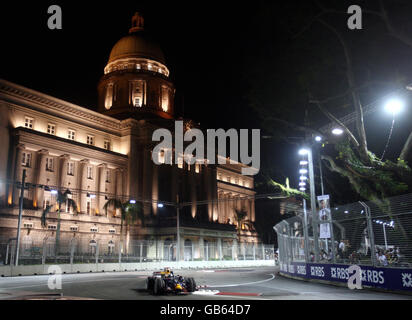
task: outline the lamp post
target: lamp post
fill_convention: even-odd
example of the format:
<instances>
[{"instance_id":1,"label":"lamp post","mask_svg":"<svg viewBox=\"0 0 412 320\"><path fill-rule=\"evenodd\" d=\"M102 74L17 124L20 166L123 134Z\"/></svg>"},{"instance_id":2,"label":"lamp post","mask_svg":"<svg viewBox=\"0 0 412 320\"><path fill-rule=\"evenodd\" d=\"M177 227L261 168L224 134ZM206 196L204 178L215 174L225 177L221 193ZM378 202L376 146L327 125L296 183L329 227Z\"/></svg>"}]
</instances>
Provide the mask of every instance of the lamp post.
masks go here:
<instances>
[{"instance_id":1,"label":"lamp post","mask_svg":"<svg viewBox=\"0 0 412 320\"><path fill-rule=\"evenodd\" d=\"M310 195L312 215L312 222L313 234L314 246L315 262L318 262L319 256L319 245L318 240L319 236L317 226L318 228L318 219L316 211L316 206L315 185L313 159L312 148L304 148L299 151L299 154L303 156L307 154L308 161L309 173L310 191Z\"/></svg>"}]
</instances>

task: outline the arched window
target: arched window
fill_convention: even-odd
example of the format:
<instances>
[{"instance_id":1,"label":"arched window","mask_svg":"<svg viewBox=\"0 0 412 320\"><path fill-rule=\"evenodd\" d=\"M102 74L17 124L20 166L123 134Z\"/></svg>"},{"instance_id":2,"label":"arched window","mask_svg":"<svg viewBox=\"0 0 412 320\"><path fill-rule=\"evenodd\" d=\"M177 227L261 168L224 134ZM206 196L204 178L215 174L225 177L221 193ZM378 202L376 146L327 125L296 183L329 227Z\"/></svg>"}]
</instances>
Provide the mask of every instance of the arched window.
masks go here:
<instances>
[{"instance_id":1,"label":"arched window","mask_svg":"<svg viewBox=\"0 0 412 320\"><path fill-rule=\"evenodd\" d=\"M110 240L108 243L108 254L110 255L114 253L114 249L115 245L114 241Z\"/></svg>"},{"instance_id":2,"label":"arched window","mask_svg":"<svg viewBox=\"0 0 412 320\"><path fill-rule=\"evenodd\" d=\"M113 101L114 84L113 83L109 83L106 88L105 104L105 108L108 110L112 107Z\"/></svg>"},{"instance_id":3,"label":"arched window","mask_svg":"<svg viewBox=\"0 0 412 320\"><path fill-rule=\"evenodd\" d=\"M96 240L92 239L91 239L89 243L89 250L90 254L95 254L96 252L97 244Z\"/></svg>"},{"instance_id":4,"label":"arched window","mask_svg":"<svg viewBox=\"0 0 412 320\"><path fill-rule=\"evenodd\" d=\"M163 253L163 259L166 261L172 261L175 259L174 252L174 243L170 240L172 239L168 238L164 240Z\"/></svg>"}]
</instances>

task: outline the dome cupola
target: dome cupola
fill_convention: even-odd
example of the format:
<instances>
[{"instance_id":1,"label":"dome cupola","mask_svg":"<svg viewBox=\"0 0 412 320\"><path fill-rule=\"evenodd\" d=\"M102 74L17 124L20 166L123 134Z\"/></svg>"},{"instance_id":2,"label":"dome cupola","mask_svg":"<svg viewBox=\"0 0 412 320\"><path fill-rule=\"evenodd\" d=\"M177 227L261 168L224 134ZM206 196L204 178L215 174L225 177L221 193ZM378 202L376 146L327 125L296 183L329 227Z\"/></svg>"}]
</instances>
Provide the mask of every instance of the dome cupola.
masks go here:
<instances>
[{"instance_id":1,"label":"dome cupola","mask_svg":"<svg viewBox=\"0 0 412 320\"><path fill-rule=\"evenodd\" d=\"M129 30L129 34L121 38L112 48L107 65L104 69L104 75L100 81L98 86L99 100L99 111L120 118L130 117L132 113L140 118L150 117L156 115L165 118L173 118L173 104L175 88L169 79L169 71L165 63L165 57L159 45L147 32L144 28L144 19L139 13L135 13L132 19L132 25Z\"/></svg>"}]
</instances>

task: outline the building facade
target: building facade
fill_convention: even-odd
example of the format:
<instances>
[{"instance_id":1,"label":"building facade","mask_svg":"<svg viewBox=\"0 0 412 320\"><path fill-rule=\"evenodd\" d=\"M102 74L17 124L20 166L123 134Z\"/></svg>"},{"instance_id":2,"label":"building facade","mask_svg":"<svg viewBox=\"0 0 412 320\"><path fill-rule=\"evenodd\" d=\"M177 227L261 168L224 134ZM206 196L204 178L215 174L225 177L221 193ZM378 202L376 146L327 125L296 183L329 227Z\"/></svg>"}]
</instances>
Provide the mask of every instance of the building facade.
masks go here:
<instances>
[{"instance_id":1,"label":"building facade","mask_svg":"<svg viewBox=\"0 0 412 320\"><path fill-rule=\"evenodd\" d=\"M98 241L101 252L110 253L118 250L131 255L136 248L130 244L143 239L147 245L144 254L148 259L176 259L176 249L166 249L177 240L175 203L180 202L180 223L181 259L192 259L222 257L222 248L239 242L258 243L258 238L253 226L255 217L253 177L241 175L242 164L209 165L205 163L188 164L177 158L177 164L155 164L151 158L165 156L152 154L153 147L152 134L155 129L172 127L177 119L174 112L174 87L160 47L145 32L143 18L135 13L129 34L118 41L112 49L104 74L99 82L97 112L0 79L0 236L4 241L16 237L20 194L19 184L25 170L27 186L24 192L21 242L28 246L35 239L43 239L53 245L56 236L58 216L57 191L64 192L68 190L69 196L77 205L76 210L63 203L60 209L60 237L62 241L74 241L82 251L93 251ZM134 200L143 203L144 220L125 226L122 222L120 209L103 207L109 199L117 199L123 202ZM52 206L45 226L41 222L42 212L48 206ZM244 212L246 216L239 222L235 211ZM204 252L211 243L215 252ZM192 122L183 120L188 131Z\"/></svg>"}]
</instances>

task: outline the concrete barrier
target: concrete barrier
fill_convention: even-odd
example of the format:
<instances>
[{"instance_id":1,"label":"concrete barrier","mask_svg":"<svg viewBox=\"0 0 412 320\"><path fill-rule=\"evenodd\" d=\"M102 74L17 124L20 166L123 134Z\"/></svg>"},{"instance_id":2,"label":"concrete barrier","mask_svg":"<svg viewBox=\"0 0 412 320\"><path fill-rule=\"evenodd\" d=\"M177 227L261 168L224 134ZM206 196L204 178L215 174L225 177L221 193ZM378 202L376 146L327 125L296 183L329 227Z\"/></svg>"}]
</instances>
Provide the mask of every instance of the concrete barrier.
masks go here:
<instances>
[{"instance_id":1,"label":"concrete barrier","mask_svg":"<svg viewBox=\"0 0 412 320\"><path fill-rule=\"evenodd\" d=\"M169 267L176 270L191 269L205 269L228 268L254 267L269 266L275 266L275 262L272 260L247 260L233 261L228 260L224 261L194 261L166 262L168 261L160 262L124 263L101 263L97 264L93 263L87 264L58 264L64 274L77 273L111 272L140 271L149 271L161 269L165 267ZM0 266L0 277L30 276L33 275L45 275L49 274L49 267L54 264L46 264L44 265L30 265L12 266L8 265L4 266Z\"/></svg>"}]
</instances>

